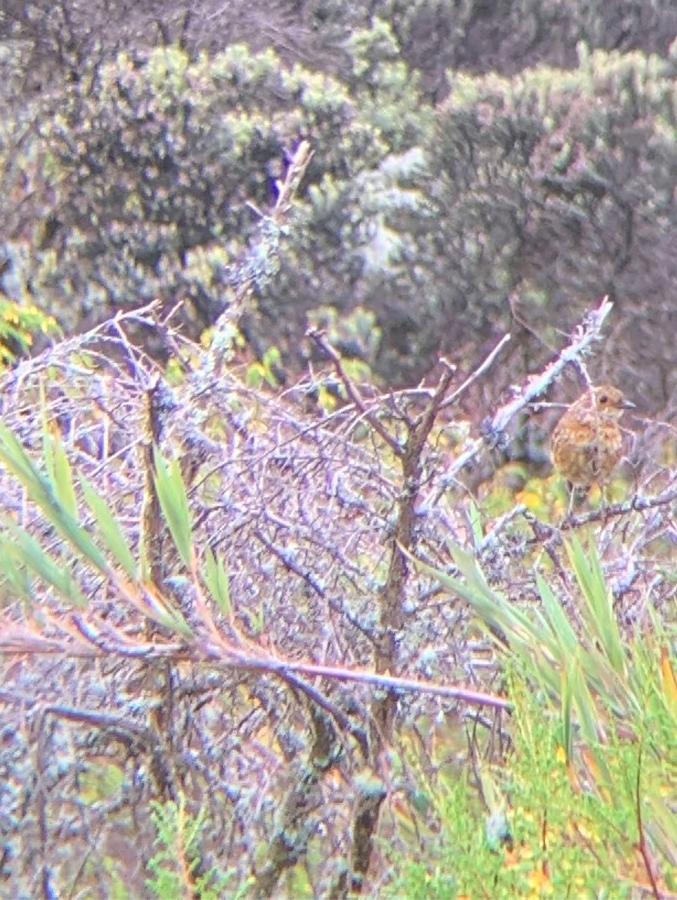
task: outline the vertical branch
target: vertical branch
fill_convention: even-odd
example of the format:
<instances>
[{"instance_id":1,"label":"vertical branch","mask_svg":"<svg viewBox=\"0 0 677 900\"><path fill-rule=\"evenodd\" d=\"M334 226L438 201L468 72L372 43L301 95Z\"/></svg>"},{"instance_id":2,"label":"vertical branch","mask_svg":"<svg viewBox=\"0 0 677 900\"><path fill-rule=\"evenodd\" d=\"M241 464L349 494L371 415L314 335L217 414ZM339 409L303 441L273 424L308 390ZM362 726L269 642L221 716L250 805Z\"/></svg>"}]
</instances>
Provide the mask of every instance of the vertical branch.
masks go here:
<instances>
[{"instance_id":1,"label":"vertical branch","mask_svg":"<svg viewBox=\"0 0 677 900\"><path fill-rule=\"evenodd\" d=\"M397 638L404 625L403 603L408 564L404 551L412 551L417 502L421 491L422 454L439 410L452 381L453 370L449 367L445 367L432 397L418 420L410 424L408 437L400 457L402 472L402 488L398 501L398 512L390 549L390 561L386 581L379 596L380 628L381 634L377 646L375 664L376 672L397 674ZM390 691L386 697L375 701L372 711L384 741L390 742L397 695Z\"/></svg>"},{"instance_id":2,"label":"vertical branch","mask_svg":"<svg viewBox=\"0 0 677 900\"><path fill-rule=\"evenodd\" d=\"M330 717L310 699L308 707L313 735L313 739L308 758L298 765L293 775L293 781L281 806L276 829L272 839L268 846L267 860L257 877L254 895L262 900L273 895L284 872L292 867L306 854L309 841L319 826L319 816L317 812L322 806L321 782L326 773L336 764L342 749L340 738Z\"/></svg>"},{"instance_id":3,"label":"vertical branch","mask_svg":"<svg viewBox=\"0 0 677 900\"><path fill-rule=\"evenodd\" d=\"M642 803L641 782L642 748L640 744L638 755L636 789L635 795L638 833L638 847L643 860L652 891L655 900L661 900L662 895L659 889L653 868L653 864L647 842L643 823L641 805Z\"/></svg>"},{"instance_id":4,"label":"vertical branch","mask_svg":"<svg viewBox=\"0 0 677 900\"><path fill-rule=\"evenodd\" d=\"M379 595L379 634L375 656L376 672L398 674L398 637L404 626L405 587L408 574L408 562L404 552L413 550L416 507L421 489L423 452L435 420L452 380L453 370L446 365L431 399L421 415L414 422L407 420L408 436L403 449L398 455L402 472L402 488L397 502L398 511L390 549L390 559L386 581ZM371 756L374 777L360 782L353 820L353 842L351 862L353 891L361 891L370 864L379 815L386 793L380 773L383 751L391 742L397 705L397 693L391 690L383 696L376 696L372 703Z\"/></svg>"},{"instance_id":5,"label":"vertical branch","mask_svg":"<svg viewBox=\"0 0 677 900\"><path fill-rule=\"evenodd\" d=\"M153 386L145 391L146 400L142 442L143 492L141 519L141 535L140 558L142 562L141 578L147 580L162 594L168 566L167 532L156 487L154 451L161 441L168 399L164 383L159 377ZM151 695L157 695L161 700L149 710L149 723L156 739L151 768L162 800L173 799L176 803L179 799L169 759L169 752L173 731L174 694L173 689L173 666L168 660L149 664L143 679L144 686ZM158 626L148 617L145 626L147 639L152 641Z\"/></svg>"},{"instance_id":6,"label":"vertical branch","mask_svg":"<svg viewBox=\"0 0 677 900\"><path fill-rule=\"evenodd\" d=\"M279 269L280 247L285 225L301 182L312 157L311 145L306 141L302 141L291 158L284 181L277 183L278 195L275 205L269 214L264 214L254 208L261 218L255 243L234 266L230 279L235 288L234 297L214 325L214 336L203 376L213 373L225 359L231 345L233 324L237 322L255 288L265 286L275 275Z\"/></svg>"},{"instance_id":7,"label":"vertical branch","mask_svg":"<svg viewBox=\"0 0 677 900\"><path fill-rule=\"evenodd\" d=\"M377 673L397 674L399 669L398 652L398 636L404 627L404 605L408 566L406 553L413 549L417 505L422 487L423 453L438 413L450 388L454 370L446 364L435 389L423 412L414 420L402 415L408 434L403 447L378 417L377 412L367 407L357 387L347 375L339 355L322 333L311 331L310 335L331 359L351 401L396 457L401 467L402 485L398 499L396 519L390 543L387 578L378 596L379 622L375 654L375 669ZM391 743L397 704L397 693L390 690L374 699L371 706L370 750L368 762L371 769L370 777L360 779L352 820L351 879L340 876L332 891L332 896L347 896L347 891L361 892L369 869L381 806L387 795L381 771L383 752Z\"/></svg>"},{"instance_id":8,"label":"vertical branch","mask_svg":"<svg viewBox=\"0 0 677 900\"><path fill-rule=\"evenodd\" d=\"M145 405L142 440L141 444L143 480L143 495L141 517L140 558L146 571L142 571L142 577L148 580L161 591L164 579L166 562L164 548L165 533L160 504L155 482L155 471L154 448L159 446L162 432L161 399L161 382L159 378L145 393Z\"/></svg>"}]
</instances>

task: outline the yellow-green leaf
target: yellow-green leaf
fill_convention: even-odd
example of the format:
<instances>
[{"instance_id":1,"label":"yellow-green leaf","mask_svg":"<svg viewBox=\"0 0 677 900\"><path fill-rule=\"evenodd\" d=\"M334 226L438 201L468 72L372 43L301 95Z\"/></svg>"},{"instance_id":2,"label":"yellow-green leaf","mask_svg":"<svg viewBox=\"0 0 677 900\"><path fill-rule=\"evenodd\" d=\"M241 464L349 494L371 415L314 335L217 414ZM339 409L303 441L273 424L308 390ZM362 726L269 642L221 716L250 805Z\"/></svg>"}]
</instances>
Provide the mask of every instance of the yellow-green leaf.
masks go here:
<instances>
[{"instance_id":1,"label":"yellow-green leaf","mask_svg":"<svg viewBox=\"0 0 677 900\"><path fill-rule=\"evenodd\" d=\"M156 447L154 456L156 472L155 483L159 501L169 530L182 561L189 569L192 561L192 527L187 495L178 460L167 461Z\"/></svg>"},{"instance_id":2,"label":"yellow-green leaf","mask_svg":"<svg viewBox=\"0 0 677 900\"><path fill-rule=\"evenodd\" d=\"M232 611L229 587L229 577L221 561L217 559L209 547L205 554L205 558L204 579L211 594L216 601L223 616L230 616Z\"/></svg>"},{"instance_id":3,"label":"yellow-green leaf","mask_svg":"<svg viewBox=\"0 0 677 900\"><path fill-rule=\"evenodd\" d=\"M127 542L121 525L106 502L97 492L94 487L85 477L81 475L80 479L86 501L95 517L98 527L101 540L114 559L131 579L135 580L138 574L136 562Z\"/></svg>"},{"instance_id":4,"label":"yellow-green leaf","mask_svg":"<svg viewBox=\"0 0 677 900\"><path fill-rule=\"evenodd\" d=\"M9 521L5 521L5 525L12 536L13 540L12 546L9 552L16 554L27 567L33 571L45 582L53 586L62 598L78 608L83 608L87 607L87 601L73 577L69 566L60 567L46 552L34 537L29 534L22 528Z\"/></svg>"}]
</instances>

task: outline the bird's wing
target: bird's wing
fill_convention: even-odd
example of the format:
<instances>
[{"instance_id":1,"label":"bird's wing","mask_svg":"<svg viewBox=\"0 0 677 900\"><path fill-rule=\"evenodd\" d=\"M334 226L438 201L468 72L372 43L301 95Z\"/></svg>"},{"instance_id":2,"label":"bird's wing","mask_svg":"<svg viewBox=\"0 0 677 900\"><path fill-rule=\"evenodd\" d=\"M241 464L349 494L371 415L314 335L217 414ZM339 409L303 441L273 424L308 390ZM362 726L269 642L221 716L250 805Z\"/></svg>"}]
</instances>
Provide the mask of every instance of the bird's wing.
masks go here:
<instances>
[{"instance_id":1,"label":"bird's wing","mask_svg":"<svg viewBox=\"0 0 677 900\"><path fill-rule=\"evenodd\" d=\"M578 422L574 423L571 422L567 424L567 441L572 445L582 449L595 446L599 440L599 430L591 423Z\"/></svg>"}]
</instances>

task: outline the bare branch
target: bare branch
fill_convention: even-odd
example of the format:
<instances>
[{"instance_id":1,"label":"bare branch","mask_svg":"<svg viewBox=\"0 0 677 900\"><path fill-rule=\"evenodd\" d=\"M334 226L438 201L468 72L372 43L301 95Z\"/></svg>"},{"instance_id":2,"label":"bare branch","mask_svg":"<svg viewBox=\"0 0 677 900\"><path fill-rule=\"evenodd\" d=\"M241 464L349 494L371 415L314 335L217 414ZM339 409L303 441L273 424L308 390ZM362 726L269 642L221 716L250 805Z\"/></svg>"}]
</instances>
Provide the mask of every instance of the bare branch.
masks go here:
<instances>
[{"instance_id":1,"label":"bare branch","mask_svg":"<svg viewBox=\"0 0 677 900\"><path fill-rule=\"evenodd\" d=\"M399 458L403 455L404 449L401 445L389 432L372 409L368 409L357 387L347 374L340 355L326 338L326 333L310 328L307 333L330 358L343 385L350 399L356 408L361 412L372 427Z\"/></svg>"},{"instance_id":2,"label":"bare branch","mask_svg":"<svg viewBox=\"0 0 677 900\"><path fill-rule=\"evenodd\" d=\"M598 309L590 312L576 330L572 342L541 374L530 379L527 386L512 400L500 408L485 426L485 436L474 441L456 458L446 471L445 476L446 485L453 481L458 473L475 458L485 445L488 438L495 441L498 435L502 434L514 416L544 393L555 379L559 376L567 365L578 360L590 350L592 344L599 339L602 326L613 305L605 295ZM490 356L500 348L500 344ZM481 368L486 367L484 362Z\"/></svg>"}]
</instances>

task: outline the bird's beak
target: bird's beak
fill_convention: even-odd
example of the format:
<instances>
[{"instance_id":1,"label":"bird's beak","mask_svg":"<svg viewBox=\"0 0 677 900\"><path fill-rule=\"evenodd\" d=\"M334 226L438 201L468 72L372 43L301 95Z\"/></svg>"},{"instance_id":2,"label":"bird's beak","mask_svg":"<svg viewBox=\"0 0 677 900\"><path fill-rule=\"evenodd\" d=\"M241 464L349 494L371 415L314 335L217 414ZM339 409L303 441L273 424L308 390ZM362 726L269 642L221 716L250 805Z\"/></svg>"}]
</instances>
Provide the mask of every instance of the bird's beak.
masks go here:
<instances>
[{"instance_id":1,"label":"bird's beak","mask_svg":"<svg viewBox=\"0 0 677 900\"><path fill-rule=\"evenodd\" d=\"M632 402L626 399L624 399L621 404L622 409L635 409L636 405Z\"/></svg>"}]
</instances>

